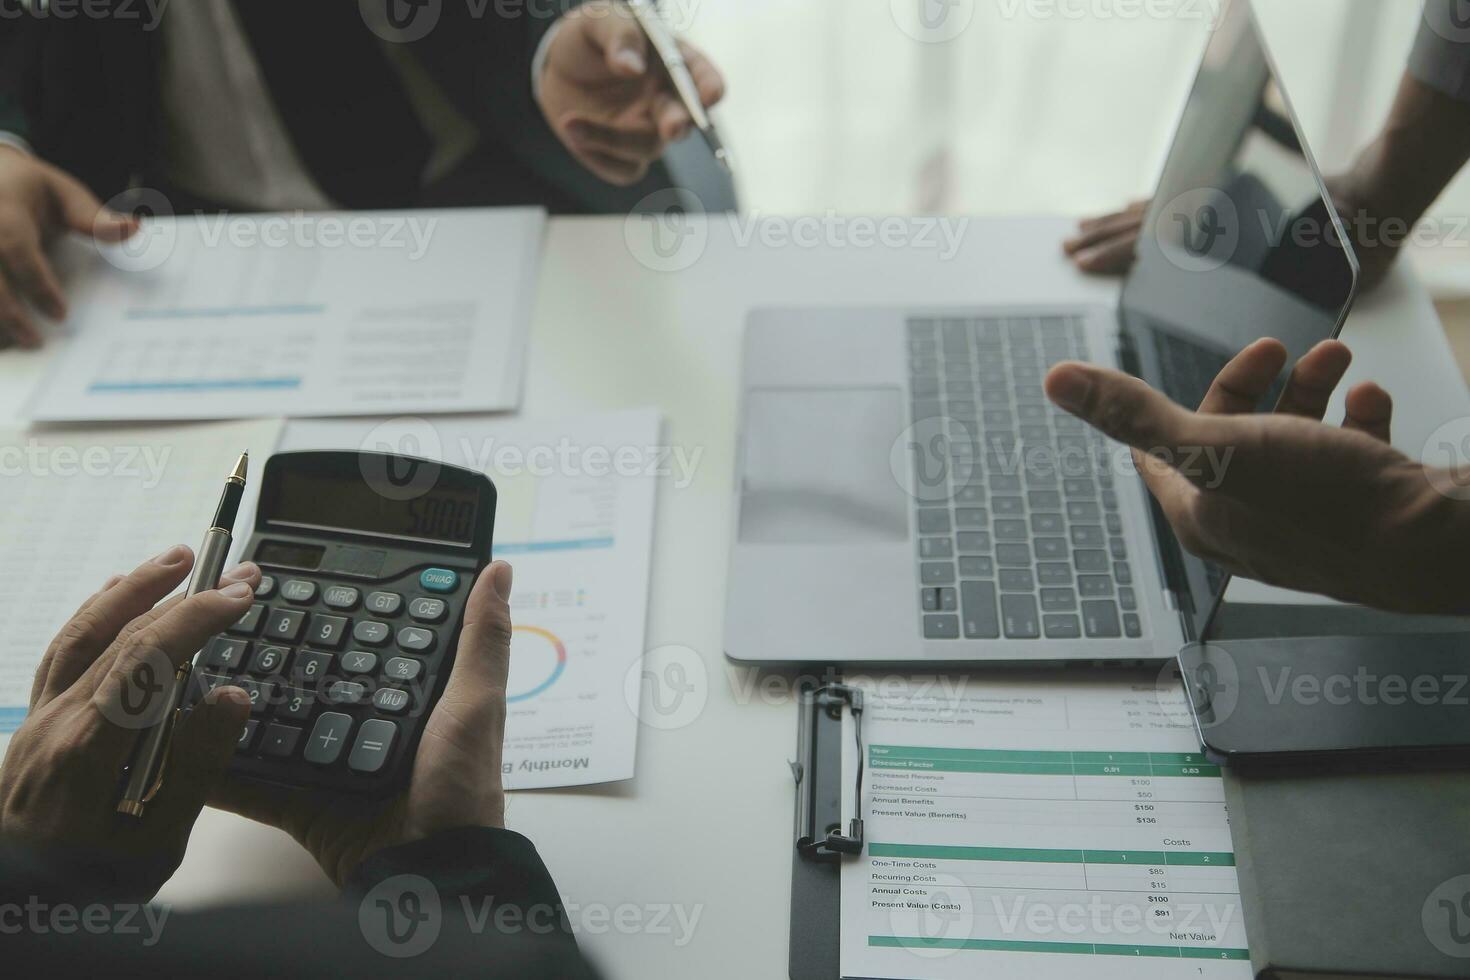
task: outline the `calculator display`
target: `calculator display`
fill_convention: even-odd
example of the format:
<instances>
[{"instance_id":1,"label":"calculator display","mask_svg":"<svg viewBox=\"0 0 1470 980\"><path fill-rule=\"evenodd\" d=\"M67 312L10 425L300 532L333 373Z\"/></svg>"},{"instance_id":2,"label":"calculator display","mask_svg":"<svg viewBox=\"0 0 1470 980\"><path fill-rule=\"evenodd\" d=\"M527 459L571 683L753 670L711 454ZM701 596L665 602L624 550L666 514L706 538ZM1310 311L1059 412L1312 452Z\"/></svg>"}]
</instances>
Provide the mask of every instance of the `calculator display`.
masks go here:
<instances>
[{"instance_id":1,"label":"calculator display","mask_svg":"<svg viewBox=\"0 0 1470 980\"><path fill-rule=\"evenodd\" d=\"M273 523L301 527L348 531L388 537L466 546L473 543L480 495L473 489L439 485L407 499L396 499L378 492L363 478L345 479L326 474L285 469L276 484L274 499L262 502Z\"/></svg>"}]
</instances>

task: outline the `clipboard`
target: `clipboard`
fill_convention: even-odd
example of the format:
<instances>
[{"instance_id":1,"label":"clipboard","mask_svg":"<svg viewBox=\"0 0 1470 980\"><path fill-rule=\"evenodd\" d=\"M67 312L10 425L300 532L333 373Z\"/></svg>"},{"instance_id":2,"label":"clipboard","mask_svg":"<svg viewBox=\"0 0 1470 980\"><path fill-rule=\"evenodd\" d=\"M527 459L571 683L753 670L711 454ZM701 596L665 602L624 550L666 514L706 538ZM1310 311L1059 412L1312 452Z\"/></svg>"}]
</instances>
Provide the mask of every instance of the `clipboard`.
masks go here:
<instances>
[{"instance_id":1,"label":"clipboard","mask_svg":"<svg viewBox=\"0 0 1470 980\"><path fill-rule=\"evenodd\" d=\"M840 976L840 866L843 859L860 855L863 848L863 822L859 811L862 776L860 769L853 784L842 780L842 723L844 712L853 715L860 763L864 754L862 729L863 691L837 683L806 689L799 694L798 744L796 760L790 764L796 785L796 821L793 853L788 971L791 980L837 980ZM842 812L843 795L854 793L852 816L844 832Z\"/></svg>"}]
</instances>

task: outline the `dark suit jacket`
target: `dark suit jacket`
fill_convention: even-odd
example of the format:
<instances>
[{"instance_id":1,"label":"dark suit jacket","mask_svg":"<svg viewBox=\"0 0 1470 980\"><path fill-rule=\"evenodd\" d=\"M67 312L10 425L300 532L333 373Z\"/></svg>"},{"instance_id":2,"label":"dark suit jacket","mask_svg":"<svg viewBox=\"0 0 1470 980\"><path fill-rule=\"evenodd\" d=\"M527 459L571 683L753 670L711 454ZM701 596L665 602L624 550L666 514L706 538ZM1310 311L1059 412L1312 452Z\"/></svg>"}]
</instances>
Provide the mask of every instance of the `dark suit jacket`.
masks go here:
<instances>
[{"instance_id":1,"label":"dark suit jacket","mask_svg":"<svg viewBox=\"0 0 1470 980\"><path fill-rule=\"evenodd\" d=\"M157 907L142 911L71 855L63 859L0 845L0 958L7 976L211 977L362 978L385 976L594 979L594 973L581 956L549 875L528 839L507 830L464 828L376 853L358 867L339 902L314 905L248 906L163 915Z\"/></svg>"},{"instance_id":2,"label":"dark suit jacket","mask_svg":"<svg viewBox=\"0 0 1470 980\"><path fill-rule=\"evenodd\" d=\"M111 16L38 16L18 0L0 0L0 128L24 136L43 158L84 181L104 201L135 183L159 181L150 171L162 132L157 90L160 36L143 0L87 0L85 8L110 12ZM441 183L400 199L374 203L387 207L541 204L558 213L624 213L645 196L668 185L668 173L659 166L637 187L616 189L581 168L553 134L532 97L529 71L536 46L554 21L552 14L575 6L582 0L530 0L501 5L492 0L442 0L437 27L408 47L463 115L476 123L483 137L474 155ZM286 114L288 130L312 125L311 92L299 93L304 111ZM240 3L280 5L283 30L290 24L290 7L303 0L236 0ZM313 3L339 3L356 12L358 0L309 0ZM369 30L359 15L344 19L351 29ZM325 52L320 71L332 71L330 52Z\"/></svg>"}]
</instances>

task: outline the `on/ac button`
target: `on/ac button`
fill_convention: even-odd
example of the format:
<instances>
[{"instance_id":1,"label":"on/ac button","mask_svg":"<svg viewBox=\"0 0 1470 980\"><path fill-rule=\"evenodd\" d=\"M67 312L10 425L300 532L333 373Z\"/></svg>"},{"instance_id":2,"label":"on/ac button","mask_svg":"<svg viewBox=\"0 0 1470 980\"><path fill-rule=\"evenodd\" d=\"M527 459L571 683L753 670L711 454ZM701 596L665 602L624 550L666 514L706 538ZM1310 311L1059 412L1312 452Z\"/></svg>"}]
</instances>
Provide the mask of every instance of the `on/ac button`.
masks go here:
<instances>
[{"instance_id":1,"label":"on/ac button","mask_svg":"<svg viewBox=\"0 0 1470 980\"><path fill-rule=\"evenodd\" d=\"M456 571L440 568L429 568L422 572L420 578L420 584L425 590L444 593L453 592L457 587L459 575Z\"/></svg>"}]
</instances>

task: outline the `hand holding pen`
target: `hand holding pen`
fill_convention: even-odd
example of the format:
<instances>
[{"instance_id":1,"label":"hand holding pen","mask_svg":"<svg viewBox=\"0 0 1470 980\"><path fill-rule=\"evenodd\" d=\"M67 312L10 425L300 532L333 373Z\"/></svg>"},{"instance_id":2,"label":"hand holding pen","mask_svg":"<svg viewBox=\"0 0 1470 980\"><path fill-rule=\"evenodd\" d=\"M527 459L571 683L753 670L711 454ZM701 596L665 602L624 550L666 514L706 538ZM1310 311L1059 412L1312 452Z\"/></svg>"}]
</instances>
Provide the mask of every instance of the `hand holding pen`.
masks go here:
<instances>
[{"instance_id":1,"label":"hand holding pen","mask_svg":"<svg viewBox=\"0 0 1470 980\"><path fill-rule=\"evenodd\" d=\"M174 733L167 778L141 820L117 814L118 775L129 762L141 725L161 712L152 707L169 690L157 678L171 679L177 666L187 662L210 637L237 621L251 606L261 570L248 562L215 579L219 587L163 601L180 586L195 564L190 548L179 544L125 575L115 576L83 604L45 652L31 692L27 717L13 737L0 776L0 829L8 839L50 850L65 849L66 857L103 871L129 900L149 898L180 863L190 831L209 793L224 775L249 712L249 698L238 688L218 688L183 718Z\"/></svg>"},{"instance_id":2,"label":"hand holding pen","mask_svg":"<svg viewBox=\"0 0 1470 980\"><path fill-rule=\"evenodd\" d=\"M117 812L136 818L142 817L147 804L161 788L175 726L196 659L203 644L202 640L188 657L178 662L155 655L152 662L140 662L133 677L137 687L136 698L146 690L155 709L154 717L146 718L125 776L123 793L117 807ZM210 527L206 531L186 594L190 599L213 589L220 580L232 541L232 533L246 484L248 454L242 453L227 480Z\"/></svg>"},{"instance_id":3,"label":"hand holding pen","mask_svg":"<svg viewBox=\"0 0 1470 980\"><path fill-rule=\"evenodd\" d=\"M695 46L676 38L651 5L637 6L618 0L590 0L560 18L545 43L543 60L536 65L536 98L552 130L581 164L604 181L623 186L638 183L671 145L697 129L727 167L729 162L707 112L724 97L724 80L712 61Z\"/></svg>"}]
</instances>

